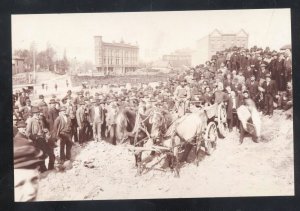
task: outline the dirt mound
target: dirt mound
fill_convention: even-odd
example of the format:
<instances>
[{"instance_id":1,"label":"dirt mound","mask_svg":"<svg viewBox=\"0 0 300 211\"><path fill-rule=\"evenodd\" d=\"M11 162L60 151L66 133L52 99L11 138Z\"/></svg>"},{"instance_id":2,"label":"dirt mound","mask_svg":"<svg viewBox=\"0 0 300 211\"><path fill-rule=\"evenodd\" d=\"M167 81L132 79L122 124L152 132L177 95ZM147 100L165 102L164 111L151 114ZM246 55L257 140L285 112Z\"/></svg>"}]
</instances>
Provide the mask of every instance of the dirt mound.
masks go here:
<instances>
[{"instance_id":1,"label":"dirt mound","mask_svg":"<svg viewBox=\"0 0 300 211\"><path fill-rule=\"evenodd\" d=\"M140 176L137 175L133 153L122 146L114 146L104 142L90 142L81 148L75 145L72 150L73 154L72 162L67 164L63 171L55 171L49 172L41 179L38 200L86 200L147 198L200 197L250 196L285 195L294 195L293 146L293 125L292 120L286 119L283 112L275 111L273 118L262 117L262 138L260 143L255 143L249 138L245 138L244 143L239 145L239 133L235 130L224 139L219 139L216 151L210 156L202 156L202 160L197 168L193 163L187 163L182 166L180 172L180 178L175 178L168 168L158 170L159 165ZM155 157L156 161L163 155Z\"/></svg>"}]
</instances>

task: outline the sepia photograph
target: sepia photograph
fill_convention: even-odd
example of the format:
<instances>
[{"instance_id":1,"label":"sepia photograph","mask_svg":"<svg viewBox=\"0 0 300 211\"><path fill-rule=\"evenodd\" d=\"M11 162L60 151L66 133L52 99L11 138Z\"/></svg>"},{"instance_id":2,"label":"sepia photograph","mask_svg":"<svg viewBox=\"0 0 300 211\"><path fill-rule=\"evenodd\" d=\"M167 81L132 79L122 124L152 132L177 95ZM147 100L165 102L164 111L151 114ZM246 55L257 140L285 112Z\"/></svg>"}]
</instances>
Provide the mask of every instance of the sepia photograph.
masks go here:
<instances>
[{"instance_id":1,"label":"sepia photograph","mask_svg":"<svg viewBox=\"0 0 300 211\"><path fill-rule=\"evenodd\" d=\"M13 138L14 198L15 202L40 201L105 200L230 197L271 196L294 196L294 152L291 16L290 9L275 9L203 10L183 11L91 13L30 14L11 15L12 59Z\"/></svg>"}]
</instances>

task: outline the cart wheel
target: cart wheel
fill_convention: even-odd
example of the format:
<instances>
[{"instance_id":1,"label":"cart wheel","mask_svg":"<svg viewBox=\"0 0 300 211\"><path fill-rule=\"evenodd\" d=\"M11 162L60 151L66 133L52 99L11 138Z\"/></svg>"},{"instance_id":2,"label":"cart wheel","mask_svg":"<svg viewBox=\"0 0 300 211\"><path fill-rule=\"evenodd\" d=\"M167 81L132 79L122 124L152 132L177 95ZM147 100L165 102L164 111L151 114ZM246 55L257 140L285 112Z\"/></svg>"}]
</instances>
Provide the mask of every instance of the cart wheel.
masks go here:
<instances>
[{"instance_id":1,"label":"cart wheel","mask_svg":"<svg viewBox=\"0 0 300 211\"><path fill-rule=\"evenodd\" d=\"M205 141L205 150L207 154L207 155L211 155L213 151L216 147L218 135L217 132L217 127L215 123L216 122L210 122L207 126L204 139Z\"/></svg>"},{"instance_id":2,"label":"cart wheel","mask_svg":"<svg viewBox=\"0 0 300 211\"><path fill-rule=\"evenodd\" d=\"M217 119L218 127L218 131L220 135L220 139L221 138L227 137L226 136L228 132L227 118L227 114L225 106L222 102L219 106L218 104L218 114Z\"/></svg>"}]
</instances>

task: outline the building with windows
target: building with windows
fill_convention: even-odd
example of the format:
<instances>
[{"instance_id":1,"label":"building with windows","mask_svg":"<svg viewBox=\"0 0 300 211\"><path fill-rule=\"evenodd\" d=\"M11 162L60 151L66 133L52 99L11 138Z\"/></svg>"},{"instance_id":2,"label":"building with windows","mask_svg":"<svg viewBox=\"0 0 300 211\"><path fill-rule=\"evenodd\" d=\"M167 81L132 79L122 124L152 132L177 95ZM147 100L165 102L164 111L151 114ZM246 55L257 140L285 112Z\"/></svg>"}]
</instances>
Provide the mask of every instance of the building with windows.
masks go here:
<instances>
[{"instance_id":1,"label":"building with windows","mask_svg":"<svg viewBox=\"0 0 300 211\"><path fill-rule=\"evenodd\" d=\"M216 29L208 35L197 41L196 46L196 52L193 56L194 63L198 63L199 64L211 59L211 56L216 54L217 51L221 51L234 46L247 48L248 46L248 41L249 35L242 28L239 32L235 33L223 33L221 32L217 29Z\"/></svg>"},{"instance_id":2,"label":"building with windows","mask_svg":"<svg viewBox=\"0 0 300 211\"><path fill-rule=\"evenodd\" d=\"M191 49L185 48L187 49L181 49L177 50L172 53L167 55L163 55L162 60L162 61L167 62L168 62L170 66L175 68L178 67L187 66L191 66L192 55L193 51Z\"/></svg>"},{"instance_id":3,"label":"building with windows","mask_svg":"<svg viewBox=\"0 0 300 211\"><path fill-rule=\"evenodd\" d=\"M125 74L128 72L132 72L136 70L138 66L138 59L139 49L138 45L126 44L123 40L119 43L114 42L112 43L103 42L102 36L94 36L95 48L95 59L96 71L105 75L120 75Z\"/></svg>"}]
</instances>

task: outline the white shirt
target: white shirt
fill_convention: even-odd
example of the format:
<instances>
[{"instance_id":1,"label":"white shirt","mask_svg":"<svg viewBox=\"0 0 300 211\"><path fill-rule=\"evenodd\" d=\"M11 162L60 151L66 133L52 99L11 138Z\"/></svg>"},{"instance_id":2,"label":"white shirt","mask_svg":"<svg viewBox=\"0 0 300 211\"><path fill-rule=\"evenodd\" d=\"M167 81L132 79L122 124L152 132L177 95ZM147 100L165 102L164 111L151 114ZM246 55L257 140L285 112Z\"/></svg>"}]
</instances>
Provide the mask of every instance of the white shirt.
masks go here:
<instances>
[{"instance_id":1,"label":"white shirt","mask_svg":"<svg viewBox=\"0 0 300 211\"><path fill-rule=\"evenodd\" d=\"M94 108L95 114L95 119L99 117L99 106L95 106Z\"/></svg>"}]
</instances>

